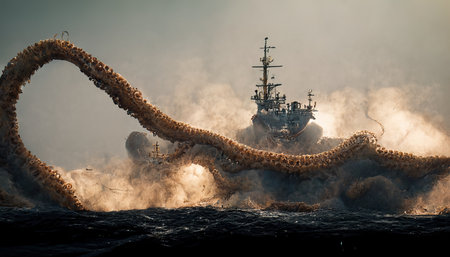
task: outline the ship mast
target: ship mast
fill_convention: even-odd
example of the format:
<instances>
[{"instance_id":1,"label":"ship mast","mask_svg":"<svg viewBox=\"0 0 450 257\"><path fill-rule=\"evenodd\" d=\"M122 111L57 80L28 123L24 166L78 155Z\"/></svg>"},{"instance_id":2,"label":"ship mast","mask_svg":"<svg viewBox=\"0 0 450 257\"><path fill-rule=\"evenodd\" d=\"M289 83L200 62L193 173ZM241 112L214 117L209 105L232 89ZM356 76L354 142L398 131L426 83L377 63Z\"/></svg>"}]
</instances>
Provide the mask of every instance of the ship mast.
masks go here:
<instances>
[{"instance_id":1,"label":"ship mast","mask_svg":"<svg viewBox=\"0 0 450 257\"><path fill-rule=\"evenodd\" d=\"M267 43L268 37L265 37L265 42L264 47L259 48L264 50L264 57L260 58L260 62L261 61L263 65L261 66L252 66L252 68L263 68L263 76L260 80L264 83L261 85L256 85L259 87L263 86L264 100L268 100L270 91L272 87L280 86L282 84L269 84L268 81L268 68L282 67L282 65L269 65L272 61L273 63L273 58L267 55L269 51L270 48L276 48L273 46L267 46Z\"/></svg>"},{"instance_id":2,"label":"ship mast","mask_svg":"<svg viewBox=\"0 0 450 257\"><path fill-rule=\"evenodd\" d=\"M313 106L311 104L312 100L312 96L314 96L314 94L312 94L312 90L310 89L308 92L308 99L309 103L307 107L307 108L311 110L312 108L313 110ZM315 109L315 105L314 103L314 107Z\"/></svg>"},{"instance_id":3,"label":"ship mast","mask_svg":"<svg viewBox=\"0 0 450 257\"><path fill-rule=\"evenodd\" d=\"M159 158L160 156L160 148L158 142L157 142L152 146L154 146L154 150L152 152L154 156L154 158Z\"/></svg>"}]
</instances>

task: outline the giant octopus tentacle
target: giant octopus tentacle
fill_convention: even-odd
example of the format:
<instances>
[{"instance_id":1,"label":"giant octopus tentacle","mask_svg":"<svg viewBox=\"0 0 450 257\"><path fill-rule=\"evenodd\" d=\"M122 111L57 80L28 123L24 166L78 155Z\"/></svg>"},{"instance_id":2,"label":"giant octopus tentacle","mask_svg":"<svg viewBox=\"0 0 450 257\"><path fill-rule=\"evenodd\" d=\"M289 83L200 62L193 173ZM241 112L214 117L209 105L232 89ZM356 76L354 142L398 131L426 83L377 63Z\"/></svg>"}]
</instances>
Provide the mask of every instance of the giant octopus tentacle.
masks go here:
<instances>
[{"instance_id":1,"label":"giant octopus tentacle","mask_svg":"<svg viewBox=\"0 0 450 257\"><path fill-rule=\"evenodd\" d=\"M282 172L298 174L339 165L352 158L369 158L387 167L402 170L412 177L419 177L433 170L449 172L450 157L421 157L410 154L387 150L378 145L376 138L373 133L366 131L358 132L335 148L318 154L306 155L290 155L258 150L242 144L218 134L203 129L195 128L185 123L174 120L144 99L141 92L129 84L125 78L94 57L67 41L52 39L38 42L22 51L7 64L0 79L0 156L6 162L13 172L24 172L35 179L48 193L55 200L62 206L72 209L83 209L83 205L77 198L71 185L65 182L58 173L28 151L19 136L15 105L21 92L21 88L34 72L47 63L53 60L63 60L73 63L101 89L105 91L119 107L127 111L128 115L136 118L142 126L162 138L170 141L187 142L194 144L203 144L212 146L223 152L228 158L242 168L251 169L268 169Z\"/></svg>"}]
</instances>

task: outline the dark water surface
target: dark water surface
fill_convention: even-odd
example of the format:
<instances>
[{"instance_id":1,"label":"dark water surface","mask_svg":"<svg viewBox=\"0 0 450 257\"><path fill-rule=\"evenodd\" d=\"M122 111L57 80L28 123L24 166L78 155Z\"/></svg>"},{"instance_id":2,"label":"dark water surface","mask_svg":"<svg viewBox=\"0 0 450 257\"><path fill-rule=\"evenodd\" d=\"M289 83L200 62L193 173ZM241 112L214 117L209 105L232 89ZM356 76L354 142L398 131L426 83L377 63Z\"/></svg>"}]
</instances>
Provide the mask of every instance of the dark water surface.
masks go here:
<instances>
[{"instance_id":1,"label":"dark water surface","mask_svg":"<svg viewBox=\"0 0 450 257\"><path fill-rule=\"evenodd\" d=\"M268 253L275 251L279 254L284 253L294 256L310 253L361 254L365 255L373 253L388 254L395 252L406 254L417 253L439 253L446 257L450 248L450 215L428 216L395 215L362 210L356 211L325 209L304 213L233 209L220 209L207 207L171 209L153 208L149 209L112 212L75 212L62 209L22 209L1 207L0 212L0 227L1 231L0 256L102 256L117 255L121 256L150 255L163 256L161 250L183 254L192 253L205 253L214 256L224 253L237 255L247 252L255 254Z\"/></svg>"}]
</instances>

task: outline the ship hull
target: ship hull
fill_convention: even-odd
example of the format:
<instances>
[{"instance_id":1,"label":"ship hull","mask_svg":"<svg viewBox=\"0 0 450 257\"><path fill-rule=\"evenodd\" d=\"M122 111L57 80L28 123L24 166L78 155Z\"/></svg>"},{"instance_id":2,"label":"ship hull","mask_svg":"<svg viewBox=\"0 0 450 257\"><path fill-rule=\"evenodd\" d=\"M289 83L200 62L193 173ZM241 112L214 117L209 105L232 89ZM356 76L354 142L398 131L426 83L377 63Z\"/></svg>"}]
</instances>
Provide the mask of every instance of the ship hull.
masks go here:
<instances>
[{"instance_id":1,"label":"ship hull","mask_svg":"<svg viewBox=\"0 0 450 257\"><path fill-rule=\"evenodd\" d=\"M265 131L275 136L297 136L302 133L308 124L310 120L314 118L311 111L304 110L294 113L278 112L258 113L252 117L253 125L263 129Z\"/></svg>"}]
</instances>

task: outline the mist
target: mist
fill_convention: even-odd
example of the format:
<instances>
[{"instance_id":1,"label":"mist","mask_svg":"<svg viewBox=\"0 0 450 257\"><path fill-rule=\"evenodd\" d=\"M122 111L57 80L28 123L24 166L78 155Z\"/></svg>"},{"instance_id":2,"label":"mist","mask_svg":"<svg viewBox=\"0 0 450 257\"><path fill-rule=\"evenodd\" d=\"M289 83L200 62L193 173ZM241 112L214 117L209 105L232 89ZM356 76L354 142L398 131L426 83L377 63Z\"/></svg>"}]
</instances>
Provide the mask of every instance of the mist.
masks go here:
<instances>
[{"instance_id":1,"label":"mist","mask_svg":"<svg viewBox=\"0 0 450 257\"><path fill-rule=\"evenodd\" d=\"M4 3L1 14L0 64L4 66L18 51L35 42L66 30L70 33L70 40L95 56L121 74L149 100L169 115L199 127L206 128L232 136L231 130L249 125L248 117L256 111L249 99L260 76L260 72L249 67L257 64L261 54L259 49L265 36L269 36L269 43L277 47L270 53L283 68L272 70L290 101L296 100L305 101L308 88L315 90L319 112L318 119L324 127L324 136L347 136L357 129L378 129L359 115L347 128L343 127L342 115L336 118L329 108L334 105L349 107L350 98L355 100L353 109L357 109L361 99L373 98L373 93L388 88L407 94L409 111L448 136L450 106L448 102L450 75L446 70L450 63L450 33L446 27L450 22L450 7L447 1L245 1L212 2L208 1L175 2L157 1L132 1L127 3L116 1L47 1L36 3L32 1L15 1ZM25 87L17 106L21 137L28 149L47 162L70 169L88 165L91 159L109 157L125 157L124 140L133 129L143 131L137 122L112 105L111 100L98 90L69 63L55 62L42 68L31 80L31 84ZM392 103L377 102L370 107L373 116L388 117L397 112ZM211 106L211 96L221 94L222 107ZM207 115L214 115L213 123L204 122ZM189 116L190 112L198 113L196 118Z\"/></svg>"}]
</instances>

